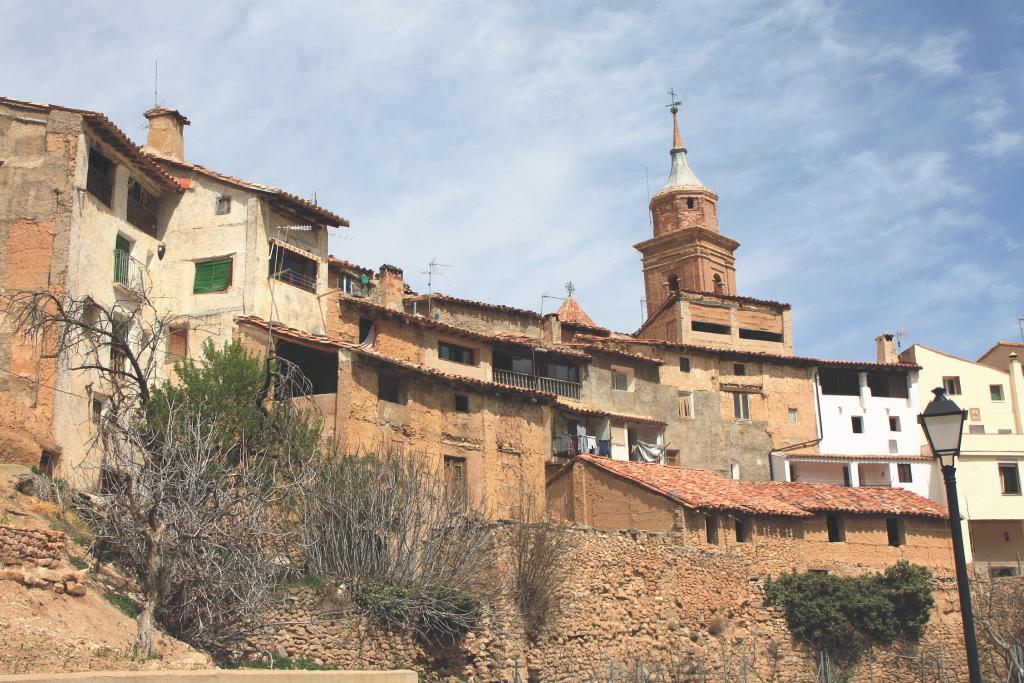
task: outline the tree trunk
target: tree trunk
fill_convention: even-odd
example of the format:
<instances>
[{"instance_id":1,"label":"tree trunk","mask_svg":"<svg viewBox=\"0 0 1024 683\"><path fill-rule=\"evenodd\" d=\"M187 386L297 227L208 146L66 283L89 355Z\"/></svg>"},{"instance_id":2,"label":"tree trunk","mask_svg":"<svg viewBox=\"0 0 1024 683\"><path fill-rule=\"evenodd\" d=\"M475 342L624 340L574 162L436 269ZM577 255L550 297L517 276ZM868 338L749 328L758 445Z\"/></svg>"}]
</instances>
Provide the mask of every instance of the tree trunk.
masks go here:
<instances>
[{"instance_id":1,"label":"tree trunk","mask_svg":"<svg viewBox=\"0 0 1024 683\"><path fill-rule=\"evenodd\" d=\"M149 659L153 657L154 647L154 624L155 600L147 597L142 610L137 618L137 632L133 648L133 653L135 658L141 660Z\"/></svg>"}]
</instances>

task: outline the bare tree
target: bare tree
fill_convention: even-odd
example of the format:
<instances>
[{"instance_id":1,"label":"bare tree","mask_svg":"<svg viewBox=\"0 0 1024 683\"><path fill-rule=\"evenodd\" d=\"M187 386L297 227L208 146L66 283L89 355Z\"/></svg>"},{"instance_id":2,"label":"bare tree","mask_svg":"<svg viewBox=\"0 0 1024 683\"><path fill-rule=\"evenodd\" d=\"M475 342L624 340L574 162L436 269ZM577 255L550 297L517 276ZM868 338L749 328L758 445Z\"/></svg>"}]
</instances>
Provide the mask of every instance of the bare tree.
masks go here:
<instances>
[{"instance_id":1,"label":"bare tree","mask_svg":"<svg viewBox=\"0 0 1024 683\"><path fill-rule=\"evenodd\" d=\"M408 629L431 642L452 642L471 629L493 609L502 591L495 567L494 529L477 511L482 507L448 484L442 472L426 457L391 446L368 453L325 458L319 465L310 494L305 497L302 514L303 547L307 570L312 574L344 583L362 614Z\"/></svg>"},{"instance_id":2,"label":"bare tree","mask_svg":"<svg viewBox=\"0 0 1024 683\"><path fill-rule=\"evenodd\" d=\"M230 376L249 378L247 385L229 387L231 410L247 412L243 421L195 391L156 382L164 356L159 351L171 327L185 321L177 316L161 314L142 290L130 304L101 305L89 298L49 292L13 291L0 296L0 308L16 333L41 343L67 370L95 373L110 400L93 444L97 457L87 460L82 469L100 484L98 497L71 497L77 513L95 527L96 541L134 582L143 599L135 645L135 656L148 657L153 653L155 623L188 642L220 654L254 627L268 607L274 583L286 564L294 526L291 511L298 505L315 459L321 419L312 403L293 398L309 394L308 380L286 362L247 357L237 344L224 357L249 369ZM190 360L177 369L196 370ZM210 344L205 360L210 361L215 351Z\"/></svg>"},{"instance_id":3,"label":"bare tree","mask_svg":"<svg viewBox=\"0 0 1024 683\"><path fill-rule=\"evenodd\" d=\"M568 580L567 559L571 552L571 539L564 528L550 521L532 493L520 482L518 489L520 499L509 531L509 543L511 547L512 577L511 585L516 605L522 618L526 634L533 640L557 610L560 597Z\"/></svg>"},{"instance_id":4,"label":"bare tree","mask_svg":"<svg viewBox=\"0 0 1024 683\"><path fill-rule=\"evenodd\" d=\"M975 579L971 585L975 622L981 646L988 651L989 661L1000 678L1008 683L1024 683L1024 581L1019 577Z\"/></svg>"}]
</instances>

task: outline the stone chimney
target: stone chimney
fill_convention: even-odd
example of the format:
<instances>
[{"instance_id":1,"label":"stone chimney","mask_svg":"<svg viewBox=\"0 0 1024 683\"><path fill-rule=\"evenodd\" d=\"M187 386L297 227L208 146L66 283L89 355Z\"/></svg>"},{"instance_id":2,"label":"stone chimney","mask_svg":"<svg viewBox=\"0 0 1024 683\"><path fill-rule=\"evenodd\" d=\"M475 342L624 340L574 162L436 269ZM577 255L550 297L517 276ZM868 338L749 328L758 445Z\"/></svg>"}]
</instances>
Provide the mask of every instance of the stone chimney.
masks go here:
<instances>
[{"instance_id":1,"label":"stone chimney","mask_svg":"<svg viewBox=\"0 0 1024 683\"><path fill-rule=\"evenodd\" d=\"M395 266L384 264L379 268L379 303L389 309L404 312L404 295L405 287L403 270Z\"/></svg>"},{"instance_id":2,"label":"stone chimney","mask_svg":"<svg viewBox=\"0 0 1024 683\"><path fill-rule=\"evenodd\" d=\"M898 363L899 361L896 351L895 335L891 333L885 333L875 338L876 344L876 348L877 362L887 364Z\"/></svg>"},{"instance_id":3,"label":"stone chimney","mask_svg":"<svg viewBox=\"0 0 1024 683\"><path fill-rule=\"evenodd\" d=\"M557 314L552 314L548 313L543 317L542 326L542 342L544 346L549 347L554 344L562 343L562 333L561 322Z\"/></svg>"},{"instance_id":4,"label":"stone chimney","mask_svg":"<svg viewBox=\"0 0 1024 683\"><path fill-rule=\"evenodd\" d=\"M189 120L177 110L160 107L155 107L144 113L149 123L147 142L144 149L155 154L179 161L184 161L184 126L190 125Z\"/></svg>"}]
</instances>

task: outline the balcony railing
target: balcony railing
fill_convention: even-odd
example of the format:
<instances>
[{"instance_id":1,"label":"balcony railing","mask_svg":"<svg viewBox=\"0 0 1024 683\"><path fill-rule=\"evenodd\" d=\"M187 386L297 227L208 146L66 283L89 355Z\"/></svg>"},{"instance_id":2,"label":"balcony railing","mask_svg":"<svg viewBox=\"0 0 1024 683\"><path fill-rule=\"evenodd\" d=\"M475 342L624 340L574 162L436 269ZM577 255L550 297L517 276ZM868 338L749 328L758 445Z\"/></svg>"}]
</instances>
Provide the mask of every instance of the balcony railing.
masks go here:
<instances>
[{"instance_id":1,"label":"balcony railing","mask_svg":"<svg viewBox=\"0 0 1024 683\"><path fill-rule=\"evenodd\" d=\"M134 292L140 293L144 292L146 270L144 265L125 251L120 249L114 249L114 282Z\"/></svg>"},{"instance_id":2,"label":"balcony railing","mask_svg":"<svg viewBox=\"0 0 1024 683\"><path fill-rule=\"evenodd\" d=\"M306 291L315 293L317 282L315 277L289 269L283 269L272 274L272 277L281 281L297 287Z\"/></svg>"},{"instance_id":3,"label":"balcony railing","mask_svg":"<svg viewBox=\"0 0 1024 683\"><path fill-rule=\"evenodd\" d=\"M497 383L521 388L537 390L579 400L580 396L581 384L553 378L535 376L530 374L498 369L493 369L493 380Z\"/></svg>"}]
</instances>

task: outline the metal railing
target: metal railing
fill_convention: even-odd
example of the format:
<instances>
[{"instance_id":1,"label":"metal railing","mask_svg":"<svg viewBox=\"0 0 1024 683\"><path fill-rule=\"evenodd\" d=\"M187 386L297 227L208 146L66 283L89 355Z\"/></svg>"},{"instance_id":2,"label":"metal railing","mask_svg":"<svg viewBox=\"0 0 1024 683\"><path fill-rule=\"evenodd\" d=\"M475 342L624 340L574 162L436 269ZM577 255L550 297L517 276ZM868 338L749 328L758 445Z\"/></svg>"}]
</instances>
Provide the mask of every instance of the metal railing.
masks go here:
<instances>
[{"instance_id":1,"label":"metal railing","mask_svg":"<svg viewBox=\"0 0 1024 683\"><path fill-rule=\"evenodd\" d=\"M315 293L317 288L316 278L290 269L281 269L271 276L276 279L307 291Z\"/></svg>"},{"instance_id":2,"label":"metal railing","mask_svg":"<svg viewBox=\"0 0 1024 683\"><path fill-rule=\"evenodd\" d=\"M127 202L127 212L126 216L127 220L130 224L143 230L151 234L155 234L157 223L157 218L155 208L129 195Z\"/></svg>"},{"instance_id":3,"label":"metal railing","mask_svg":"<svg viewBox=\"0 0 1024 683\"><path fill-rule=\"evenodd\" d=\"M496 383L523 388L537 390L558 395L577 400L580 398L581 384L553 378L536 376L530 374L498 369L493 369L493 379Z\"/></svg>"},{"instance_id":4,"label":"metal railing","mask_svg":"<svg viewBox=\"0 0 1024 683\"><path fill-rule=\"evenodd\" d=\"M114 282L139 294L144 292L146 270L144 265L136 259L130 256L128 252L120 249L114 249Z\"/></svg>"}]
</instances>

